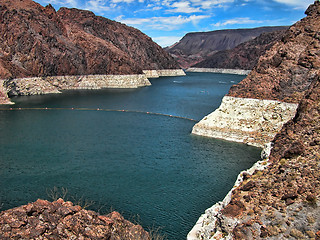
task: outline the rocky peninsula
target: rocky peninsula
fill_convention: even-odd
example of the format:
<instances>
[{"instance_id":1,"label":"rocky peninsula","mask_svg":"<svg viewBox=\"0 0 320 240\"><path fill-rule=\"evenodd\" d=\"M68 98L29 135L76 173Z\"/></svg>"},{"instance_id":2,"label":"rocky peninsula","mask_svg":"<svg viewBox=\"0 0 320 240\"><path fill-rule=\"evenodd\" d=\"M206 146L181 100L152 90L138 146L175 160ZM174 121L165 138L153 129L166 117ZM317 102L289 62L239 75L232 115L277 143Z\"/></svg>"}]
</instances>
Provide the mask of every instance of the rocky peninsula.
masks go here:
<instances>
[{"instance_id":1,"label":"rocky peninsula","mask_svg":"<svg viewBox=\"0 0 320 240\"><path fill-rule=\"evenodd\" d=\"M188 236L188 240L199 239L320 239L319 224L320 220L319 207L320 188L319 163L320 150L319 146L320 74L320 1L315 1L305 12L307 16L289 28L280 41L276 42L265 55L261 56L256 66L244 80L230 89L229 93L218 110L201 121L198 126L202 124L212 130L213 138L217 133L229 136L238 126L242 133L251 126L257 112L252 108L248 117L241 117L243 110L250 109L251 100L262 102L268 100L271 104L297 106L297 111L294 107L282 110L294 117L282 126L270 142L268 150L263 152L263 160L259 162L250 169L240 174L234 187L222 202L217 203L202 215ZM263 115L271 114L269 119L262 116L261 121L271 121L283 118L283 112L268 104L262 109L258 107L258 111L264 110ZM235 126L217 129L222 116L229 122L235 121ZM265 130L262 123L256 134L246 134L257 140ZM225 108L228 101L232 105L233 111ZM265 138L265 144L273 137L269 136ZM209 120L213 129L204 123ZM279 121L269 126L279 125ZM237 136L227 140L237 140Z\"/></svg>"}]
</instances>

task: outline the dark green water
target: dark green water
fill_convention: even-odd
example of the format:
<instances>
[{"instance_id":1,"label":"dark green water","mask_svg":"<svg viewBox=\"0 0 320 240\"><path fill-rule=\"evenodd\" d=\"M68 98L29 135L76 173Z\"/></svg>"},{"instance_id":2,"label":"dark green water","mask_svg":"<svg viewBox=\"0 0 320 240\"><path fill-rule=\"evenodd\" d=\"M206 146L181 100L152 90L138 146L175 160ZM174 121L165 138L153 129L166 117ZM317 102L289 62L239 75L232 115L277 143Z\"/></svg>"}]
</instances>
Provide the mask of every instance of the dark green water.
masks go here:
<instances>
[{"instance_id":1,"label":"dark green water","mask_svg":"<svg viewBox=\"0 0 320 240\"><path fill-rule=\"evenodd\" d=\"M70 91L63 94L15 98L16 105L10 107L22 110L0 110L0 201L3 210L33 201L39 198L49 199L45 190L55 187L67 187L70 196L92 200L96 203L90 208L96 210L115 209L128 218L138 215L139 221L146 229L161 227L161 232L169 239L184 239L200 215L204 210L223 198L233 185L238 174L241 170L251 167L253 163L259 159L260 150L240 144L190 135L191 130L195 122L166 116L129 112L116 112L85 110L71 110L71 108L81 108L127 110L153 112L195 119L199 120L219 106L222 98L227 92L231 85L242 80L243 76L202 73L190 73L184 77L169 77L152 80L152 86L133 90L114 90ZM24 110L23 108L70 108L63 110Z\"/></svg>"}]
</instances>

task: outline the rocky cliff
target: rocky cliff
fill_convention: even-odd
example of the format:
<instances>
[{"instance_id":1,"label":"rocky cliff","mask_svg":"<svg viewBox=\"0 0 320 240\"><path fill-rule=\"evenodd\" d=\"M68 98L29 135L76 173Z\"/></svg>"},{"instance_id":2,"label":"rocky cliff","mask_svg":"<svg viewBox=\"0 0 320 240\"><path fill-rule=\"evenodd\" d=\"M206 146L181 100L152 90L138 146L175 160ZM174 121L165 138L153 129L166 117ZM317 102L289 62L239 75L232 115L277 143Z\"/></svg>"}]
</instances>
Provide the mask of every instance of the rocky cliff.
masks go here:
<instances>
[{"instance_id":1,"label":"rocky cliff","mask_svg":"<svg viewBox=\"0 0 320 240\"><path fill-rule=\"evenodd\" d=\"M69 76L114 75L122 75L143 74L143 70L150 70L179 69L178 65L173 58L147 36L138 30L120 23L98 16L89 11L63 8L56 12L54 8L50 5L43 7L39 4L30 0L3 0L0 4L0 47L0 79L4 79L4 86L13 86L12 80L30 77ZM5 98L6 92L1 91L1 98ZM7 92L18 92L14 89L7 89ZM58 82L55 87L62 89Z\"/></svg>"},{"instance_id":2,"label":"rocky cliff","mask_svg":"<svg viewBox=\"0 0 320 240\"><path fill-rule=\"evenodd\" d=\"M57 13L51 5L44 7L30 0L5 0L0 2L0 35L2 40L0 44L0 79L43 76L83 75L102 74L139 74L145 69L174 69L179 67L173 59L147 36L138 30L120 23L98 16L89 11L74 9L61 8Z\"/></svg>"},{"instance_id":3,"label":"rocky cliff","mask_svg":"<svg viewBox=\"0 0 320 240\"><path fill-rule=\"evenodd\" d=\"M114 240L119 239L138 240L150 240L151 238L147 232L139 225L136 225L126 220L117 212L113 212L107 215L100 215L92 211L86 210L77 205L74 205L70 202L64 202L62 199L52 202L40 199L35 202L22 206L4 211L0 213L0 238L3 239L107 239Z\"/></svg>"},{"instance_id":4,"label":"rocky cliff","mask_svg":"<svg viewBox=\"0 0 320 240\"><path fill-rule=\"evenodd\" d=\"M271 32L284 29L287 27L259 27L261 28L245 29L234 29L222 30L207 32L201 32L189 33L184 36L179 42L170 47L165 49L179 62L180 66L184 68L188 68L193 65L203 60L219 51L221 51L234 48L241 43L251 40L256 37L263 33L267 32Z\"/></svg>"},{"instance_id":5,"label":"rocky cliff","mask_svg":"<svg viewBox=\"0 0 320 240\"><path fill-rule=\"evenodd\" d=\"M281 106L281 102L297 104L302 98L320 68L320 17L318 12L312 8L306 11L307 17L298 22L285 31L284 36L271 47L264 55L260 57L258 63L244 80L238 84L231 87L228 96L237 98L248 99L241 101L235 101L232 108L244 111L251 108L251 99L270 100L278 101ZM233 124L229 130L235 130L237 136L233 140L240 139L245 143L262 146L270 141L274 136L277 131L281 129L283 123L289 120L280 112L275 109L271 104L259 110L271 115L274 119L265 118L258 113L246 115L237 115L237 119L238 125ZM193 133L197 134L203 132L201 128L207 132L211 128L215 132L219 131L225 135L226 128L219 125L219 120L215 118L222 114L214 114L201 121L193 128ZM273 136L269 135L263 142L261 138L261 133L266 133L266 127L271 121L273 126L277 126L278 130L273 132ZM234 111L224 111L224 118L236 119L232 112ZM242 124L251 122L251 131L248 132ZM293 116L295 113L295 108L291 108L287 114ZM247 141L248 137L254 140ZM221 112L219 108L216 112Z\"/></svg>"},{"instance_id":6,"label":"rocky cliff","mask_svg":"<svg viewBox=\"0 0 320 240\"><path fill-rule=\"evenodd\" d=\"M317 1L306 10L307 17L296 23L288 30L283 38L278 42L260 59L258 64L245 80L230 90L229 96L245 99L253 99L247 97L253 97L258 101L265 101L264 98L278 100L298 103L298 107L293 119L289 120L276 135L270 144L268 154L264 154L264 160L257 164L251 169L240 174L234 187L223 201L206 210L188 236L189 240L196 239L320 239L319 223L320 219L319 209L320 199L319 168L320 144L319 140L320 94L320 37L320 2Z\"/></svg>"},{"instance_id":7,"label":"rocky cliff","mask_svg":"<svg viewBox=\"0 0 320 240\"><path fill-rule=\"evenodd\" d=\"M234 48L220 51L216 53L202 61L192 66L192 68L213 68L236 69L251 70L257 64L259 57L265 54L265 52L271 48L275 42L280 40L284 34L285 30L278 30L278 31L263 33L257 37L253 39L240 44Z\"/></svg>"},{"instance_id":8,"label":"rocky cliff","mask_svg":"<svg viewBox=\"0 0 320 240\"><path fill-rule=\"evenodd\" d=\"M312 80L315 76L320 68L320 17L316 7L312 7L306 11L307 16L289 28L285 33L281 40L275 43L271 49L264 55L260 57L258 63L245 80L236 85L232 86L228 95L236 97L267 99L298 103L310 85Z\"/></svg>"}]
</instances>

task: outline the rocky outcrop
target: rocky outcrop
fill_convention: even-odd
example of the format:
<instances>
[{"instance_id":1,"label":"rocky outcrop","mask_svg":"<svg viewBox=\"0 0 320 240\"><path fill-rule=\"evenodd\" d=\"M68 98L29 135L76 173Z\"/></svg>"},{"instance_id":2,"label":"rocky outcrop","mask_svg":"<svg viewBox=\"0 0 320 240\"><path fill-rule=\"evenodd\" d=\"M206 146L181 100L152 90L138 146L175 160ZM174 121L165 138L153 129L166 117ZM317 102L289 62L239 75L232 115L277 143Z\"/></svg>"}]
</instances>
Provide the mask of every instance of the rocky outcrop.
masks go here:
<instances>
[{"instance_id":1,"label":"rocky outcrop","mask_svg":"<svg viewBox=\"0 0 320 240\"><path fill-rule=\"evenodd\" d=\"M241 43L245 42L254 38L265 32L271 32L284 29L287 27L259 27L261 28L245 29L234 29L222 30L207 32L201 32L189 33L184 36L179 42L170 47L167 47L166 50L168 52L177 60L182 68L188 68L193 65L204 60L208 57L216 53L216 52L234 48Z\"/></svg>"},{"instance_id":2,"label":"rocky outcrop","mask_svg":"<svg viewBox=\"0 0 320 240\"><path fill-rule=\"evenodd\" d=\"M0 80L0 104L13 104L8 97L7 92L7 91L4 87L4 81L2 80Z\"/></svg>"},{"instance_id":3,"label":"rocky outcrop","mask_svg":"<svg viewBox=\"0 0 320 240\"><path fill-rule=\"evenodd\" d=\"M170 76L182 76L186 75L184 71L181 69L163 69L161 70L143 70L143 72L146 76L148 78L154 78Z\"/></svg>"},{"instance_id":4,"label":"rocky outcrop","mask_svg":"<svg viewBox=\"0 0 320 240\"><path fill-rule=\"evenodd\" d=\"M60 93L61 90L80 89L91 89L114 88L136 88L151 85L151 84L144 74L138 75L95 75L73 76L38 77L28 78L14 79L9 81L5 81L5 87L7 92L10 97L13 96L38 95L56 93Z\"/></svg>"},{"instance_id":5,"label":"rocky outcrop","mask_svg":"<svg viewBox=\"0 0 320 240\"><path fill-rule=\"evenodd\" d=\"M253 39L240 44L234 48L227 50L223 50L216 53L202 61L192 66L192 68L212 68L235 69L239 69L252 70L258 62L259 57L263 55L272 47L275 42L280 40L284 36L285 29L272 32L264 33Z\"/></svg>"},{"instance_id":6,"label":"rocky outcrop","mask_svg":"<svg viewBox=\"0 0 320 240\"><path fill-rule=\"evenodd\" d=\"M192 67L185 70L188 72L202 72L215 73L232 74L243 75L247 75L249 74L251 70L235 69L216 68L200 68Z\"/></svg>"},{"instance_id":7,"label":"rocky outcrop","mask_svg":"<svg viewBox=\"0 0 320 240\"><path fill-rule=\"evenodd\" d=\"M56 76L40 77L22 78L6 80L0 80L1 87L0 92L1 96L0 100L0 104L13 104L8 97L17 96L37 95L59 93L63 90L82 89L92 89L115 88L137 88L152 85L148 79L149 78L156 78L166 76L182 76L186 73L181 69L164 69L160 70L143 70L143 74L119 75L92 75L70 76Z\"/></svg>"},{"instance_id":8,"label":"rocky outcrop","mask_svg":"<svg viewBox=\"0 0 320 240\"><path fill-rule=\"evenodd\" d=\"M297 108L297 104L292 104L271 100L263 100L243 98L238 98L227 96L225 95L220 106L217 110L205 117L193 127L192 132L193 134L218 138L233 141L245 143L254 146L263 148L268 143L273 140L274 136L280 131L284 123L285 123L294 117Z\"/></svg>"},{"instance_id":9,"label":"rocky outcrop","mask_svg":"<svg viewBox=\"0 0 320 240\"><path fill-rule=\"evenodd\" d=\"M74 205L70 202L64 202L62 199L52 202L40 199L35 202L12 209L7 210L0 213L0 238L3 239L110 239L147 240L151 239L149 235L140 225L136 225L126 220L117 212L113 212L107 215L99 215L98 213L84 209L77 205Z\"/></svg>"},{"instance_id":10,"label":"rocky outcrop","mask_svg":"<svg viewBox=\"0 0 320 240\"><path fill-rule=\"evenodd\" d=\"M320 201L319 167L320 145L319 131L320 127L320 70L318 65L320 54L319 42L320 8L320 2L317 1L306 10L307 17L292 26L280 42L276 43L266 55L260 58L259 63L245 80L231 90L229 95L233 97L246 97L255 96L257 101L265 101L264 98L282 100L299 104L294 118L288 121L276 135L269 145L269 154L264 154L265 159L251 169L240 174L235 186L224 200L206 211L200 218L195 226L188 236L188 240L200 239L320 239L319 227L320 215L319 207Z\"/></svg>"}]
</instances>

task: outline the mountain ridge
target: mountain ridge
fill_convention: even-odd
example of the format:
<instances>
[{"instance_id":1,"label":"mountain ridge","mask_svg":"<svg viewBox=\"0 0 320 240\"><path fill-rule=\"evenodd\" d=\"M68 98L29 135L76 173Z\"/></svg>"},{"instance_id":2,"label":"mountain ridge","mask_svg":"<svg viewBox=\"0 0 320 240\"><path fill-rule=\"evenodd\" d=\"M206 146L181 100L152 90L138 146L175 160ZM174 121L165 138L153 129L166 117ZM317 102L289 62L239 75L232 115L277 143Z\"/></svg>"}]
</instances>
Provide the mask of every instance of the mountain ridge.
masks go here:
<instances>
[{"instance_id":1,"label":"mountain ridge","mask_svg":"<svg viewBox=\"0 0 320 240\"><path fill-rule=\"evenodd\" d=\"M275 41L279 41L284 34L285 30L283 30L277 30L273 32L269 32L263 33L251 40L242 43L231 49L219 51L211 56L208 57L204 60L190 67L193 68L216 68L233 69L252 70L257 63L260 56L264 54L268 50L271 48Z\"/></svg>"},{"instance_id":2,"label":"mountain ridge","mask_svg":"<svg viewBox=\"0 0 320 240\"><path fill-rule=\"evenodd\" d=\"M145 34L138 30L120 23L98 16L88 10L83 10L62 8L57 11L50 5L43 7L39 4L29 0L22 1L18 0L5 0L0 5L0 35L4 40L0 45L0 79L11 78L47 76L102 74L135 74L142 73L142 70L163 69L174 69L179 68L174 60Z\"/></svg>"},{"instance_id":3,"label":"mountain ridge","mask_svg":"<svg viewBox=\"0 0 320 240\"><path fill-rule=\"evenodd\" d=\"M284 26L278 26L274 27L262 27L254 28L232 29L219 30L207 32L195 32L186 34L179 42L170 47L164 49L171 54L179 63L182 68L187 68L203 60L209 56L219 51L231 49L244 42L252 39L258 36L262 33L267 32L272 32L277 30L281 30L287 27Z\"/></svg>"}]
</instances>

